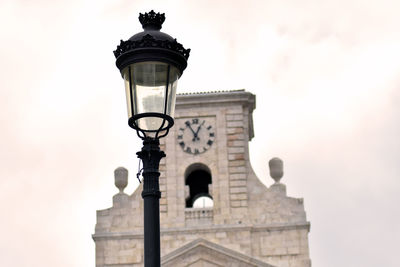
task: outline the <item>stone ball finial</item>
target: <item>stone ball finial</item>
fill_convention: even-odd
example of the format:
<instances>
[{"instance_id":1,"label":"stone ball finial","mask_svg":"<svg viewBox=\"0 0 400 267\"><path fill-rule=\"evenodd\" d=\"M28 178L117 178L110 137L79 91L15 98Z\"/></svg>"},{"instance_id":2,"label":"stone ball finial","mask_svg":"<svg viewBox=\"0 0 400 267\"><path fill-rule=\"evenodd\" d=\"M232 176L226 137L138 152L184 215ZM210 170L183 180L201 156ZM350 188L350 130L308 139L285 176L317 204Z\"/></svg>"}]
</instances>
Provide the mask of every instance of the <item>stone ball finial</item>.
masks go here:
<instances>
[{"instance_id":1,"label":"stone ball finial","mask_svg":"<svg viewBox=\"0 0 400 267\"><path fill-rule=\"evenodd\" d=\"M115 185L119 190L120 192L118 193L123 193L123 191L127 185L128 183L128 171L127 169L123 167L118 167L120 168L115 169L114 173L115 181Z\"/></svg>"},{"instance_id":2,"label":"stone ball finial","mask_svg":"<svg viewBox=\"0 0 400 267\"><path fill-rule=\"evenodd\" d=\"M275 183L279 183L279 182L283 176L284 173L283 168L283 162L280 158L274 157L269 161L270 175L275 181Z\"/></svg>"}]
</instances>

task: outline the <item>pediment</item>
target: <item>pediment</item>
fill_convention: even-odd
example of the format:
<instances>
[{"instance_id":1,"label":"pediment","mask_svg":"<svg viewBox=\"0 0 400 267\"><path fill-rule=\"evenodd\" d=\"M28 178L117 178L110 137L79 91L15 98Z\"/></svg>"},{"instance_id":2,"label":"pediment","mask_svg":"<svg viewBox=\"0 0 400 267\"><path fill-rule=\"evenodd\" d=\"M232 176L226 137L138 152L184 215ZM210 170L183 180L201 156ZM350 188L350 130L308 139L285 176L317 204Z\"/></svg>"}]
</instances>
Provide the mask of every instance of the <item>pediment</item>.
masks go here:
<instances>
[{"instance_id":1,"label":"pediment","mask_svg":"<svg viewBox=\"0 0 400 267\"><path fill-rule=\"evenodd\" d=\"M275 267L246 255L214 243L201 238L199 238L189 243L162 257L161 262L163 267Z\"/></svg>"}]
</instances>

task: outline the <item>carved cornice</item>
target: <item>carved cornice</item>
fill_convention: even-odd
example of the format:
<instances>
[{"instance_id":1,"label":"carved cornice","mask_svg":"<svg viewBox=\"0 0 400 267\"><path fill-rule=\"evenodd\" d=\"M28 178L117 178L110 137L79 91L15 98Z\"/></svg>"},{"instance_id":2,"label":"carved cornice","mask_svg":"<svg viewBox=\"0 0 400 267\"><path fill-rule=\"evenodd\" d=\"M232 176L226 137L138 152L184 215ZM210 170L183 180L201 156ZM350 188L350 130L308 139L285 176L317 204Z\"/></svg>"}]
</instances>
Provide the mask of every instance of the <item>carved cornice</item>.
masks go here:
<instances>
[{"instance_id":1,"label":"carved cornice","mask_svg":"<svg viewBox=\"0 0 400 267\"><path fill-rule=\"evenodd\" d=\"M286 223L263 225L255 225L251 226L241 225L223 225L203 226L195 227L175 228L161 229L161 235L174 235L185 234L206 233L210 233L219 232L223 231L228 232L248 231L252 233L261 232L283 231L294 230L305 230L310 231L310 223L306 221L307 222L291 223ZM143 231L137 231L135 232L106 232L96 233L92 235L93 240L116 239L143 239Z\"/></svg>"}]
</instances>

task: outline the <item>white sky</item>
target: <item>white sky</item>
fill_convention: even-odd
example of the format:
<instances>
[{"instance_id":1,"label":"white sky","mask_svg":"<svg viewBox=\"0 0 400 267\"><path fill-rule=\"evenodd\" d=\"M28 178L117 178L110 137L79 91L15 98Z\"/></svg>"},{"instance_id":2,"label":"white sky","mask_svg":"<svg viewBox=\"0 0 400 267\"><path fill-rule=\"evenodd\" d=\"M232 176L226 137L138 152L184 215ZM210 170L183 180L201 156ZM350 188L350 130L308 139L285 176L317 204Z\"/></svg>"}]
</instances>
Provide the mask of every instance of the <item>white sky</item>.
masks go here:
<instances>
[{"instance_id":1,"label":"white sky","mask_svg":"<svg viewBox=\"0 0 400 267\"><path fill-rule=\"evenodd\" d=\"M257 95L257 107L254 113L255 138L250 144L250 154L254 171L267 186L273 182L268 176L267 160L277 155L285 161L285 175L281 181L287 185L289 196L304 197L308 219L311 223L310 250L313 266L333 267L342 266L355 267L398 266L397 255L400 239L399 182L400 134L400 87L400 30L399 2L386 0L218 1L39 0L1 0L0 5L0 122L0 209L1 215L0 266L94 266L95 248L90 235L94 232L95 210L108 208L117 189L113 185L113 170L120 165L130 170L130 184L125 192L132 193L137 184L134 174L137 170L136 152L141 146L134 132L127 125L123 82L116 67L113 52L121 39L126 39L141 29L137 19L138 13L153 10L167 13L163 30L192 50L188 66L178 85L179 92L239 89L243 88Z\"/></svg>"}]
</instances>

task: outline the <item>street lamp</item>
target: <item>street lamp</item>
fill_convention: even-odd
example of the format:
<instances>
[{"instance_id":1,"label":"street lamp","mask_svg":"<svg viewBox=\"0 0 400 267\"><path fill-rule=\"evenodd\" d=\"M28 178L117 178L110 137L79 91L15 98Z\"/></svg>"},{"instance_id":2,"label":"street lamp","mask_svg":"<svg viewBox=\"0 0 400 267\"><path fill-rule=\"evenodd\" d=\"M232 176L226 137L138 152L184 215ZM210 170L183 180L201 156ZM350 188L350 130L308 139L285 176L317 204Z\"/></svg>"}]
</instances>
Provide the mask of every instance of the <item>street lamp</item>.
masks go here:
<instances>
[{"instance_id":1,"label":"street lamp","mask_svg":"<svg viewBox=\"0 0 400 267\"><path fill-rule=\"evenodd\" d=\"M126 97L128 113L128 125L136 130L137 134L143 141L143 147L137 154L143 163L143 186L142 197L144 201L144 267L160 267L160 234L159 201L161 194L159 187L159 162L166 154L160 150L159 138L165 137L174 123L173 117L175 105L177 82L187 65L190 49L186 49L172 37L160 31L161 26L165 19L165 14L156 13L152 10L148 13L138 15L144 31L136 34L126 41L122 41L114 52L116 59L116 64L121 73L125 83Z\"/></svg>"}]
</instances>

